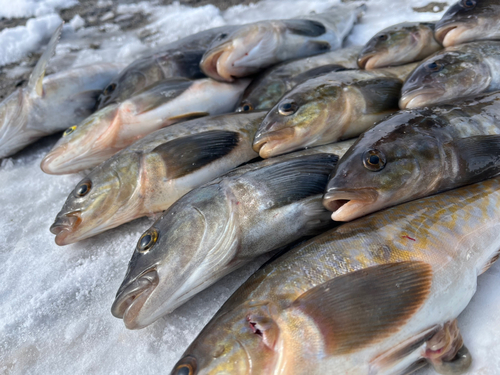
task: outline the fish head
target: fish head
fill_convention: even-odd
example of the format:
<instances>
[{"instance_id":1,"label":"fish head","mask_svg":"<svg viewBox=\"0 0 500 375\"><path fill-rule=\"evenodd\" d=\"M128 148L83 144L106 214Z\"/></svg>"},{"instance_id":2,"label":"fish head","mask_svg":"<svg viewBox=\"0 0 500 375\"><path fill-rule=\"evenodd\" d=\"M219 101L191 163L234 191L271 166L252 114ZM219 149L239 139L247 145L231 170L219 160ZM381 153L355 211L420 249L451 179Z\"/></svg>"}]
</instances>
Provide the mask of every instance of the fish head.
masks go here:
<instances>
[{"instance_id":1,"label":"fish head","mask_svg":"<svg viewBox=\"0 0 500 375\"><path fill-rule=\"evenodd\" d=\"M220 278L220 274L232 259L231 255L231 242L234 237L233 228L234 220L228 217L228 203L217 193L218 185L209 186L190 193L170 207L154 225L140 237L130 262L123 282L118 291L111 310L115 317L123 319L125 326L131 330L145 327L176 308L197 293Z\"/></svg>"},{"instance_id":2,"label":"fish head","mask_svg":"<svg viewBox=\"0 0 500 375\"><path fill-rule=\"evenodd\" d=\"M231 82L238 77L243 77L254 73L262 69L262 62L267 61L272 58L278 46L278 39L275 35L274 28L267 22L258 22L250 25L243 26L231 33L223 33L218 36L204 55L200 63L201 70L208 76L217 80Z\"/></svg>"},{"instance_id":3,"label":"fish head","mask_svg":"<svg viewBox=\"0 0 500 375\"><path fill-rule=\"evenodd\" d=\"M280 98L288 91L284 80L280 79L267 79L262 81L254 80L246 89L241 102L237 110L239 112L247 112L261 110L267 110L273 107Z\"/></svg>"},{"instance_id":4,"label":"fish head","mask_svg":"<svg viewBox=\"0 0 500 375\"><path fill-rule=\"evenodd\" d=\"M500 5L497 1L491 0L460 0L448 9L441 19L436 25L435 35L437 40L445 47L461 44L472 41L486 39L492 34L497 34L498 26L498 15L500 12Z\"/></svg>"},{"instance_id":5,"label":"fish head","mask_svg":"<svg viewBox=\"0 0 500 375\"><path fill-rule=\"evenodd\" d=\"M118 117L119 104L113 104L102 109L90 116L81 123L70 127L64 132L60 140L56 143L52 149L41 161L41 168L45 173L52 174L66 174L73 173L96 166L103 160L103 154L110 158L116 151L112 146L112 140L117 130L116 121Z\"/></svg>"},{"instance_id":6,"label":"fish head","mask_svg":"<svg viewBox=\"0 0 500 375\"><path fill-rule=\"evenodd\" d=\"M384 208L397 204L420 189L429 187L435 176L428 170L436 173L440 171L439 154L436 150L436 140L421 131L422 127L435 125L440 120L426 112L414 111L402 111L389 117L359 137L359 138L340 160L327 185L323 199L324 206L332 212L332 219L336 221L349 221ZM412 129L419 125L420 129Z\"/></svg>"},{"instance_id":7,"label":"fish head","mask_svg":"<svg viewBox=\"0 0 500 375\"><path fill-rule=\"evenodd\" d=\"M358 56L358 67L369 70L402 64L415 61L416 56L428 41L429 35L433 30L418 23L401 23L382 30L369 40Z\"/></svg>"},{"instance_id":8,"label":"fish head","mask_svg":"<svg viewBox=\"0 0 500 375\"><path fill-rule=\"evenodd\" d=\"M490 84L492 77L489 67L479 55L467 49L460 51L455 47L450 47L443 51L436 53L425 60L412 72L403 85L401 98L399 104L401 108L415 108L439 104L484 92Z\"/></svg>"},{"instance_id":9,"label":"fish head","mask_svg":"<svg viewBox=\"0 0 500 375\"><path fill-rule=\"evenodd\" d=\"M266 374L272 373L279 362L280 354L285 348L280 348L280 329L272 313L274 307L272 303L246 303L242 305L231 306L231 300L223 306L224 312L220 312L203 330L187 350L171 372L170 375L199 374L223 375L233 374L237 375Z\"/></svg>"},{"instance_id":10,"label":"fish head","mask_svg":"<svg viewBox=\"0 0 500 375\"><path fill-rule=\"evenodd\" d=\"M298 86L288 93L268 112L254 138L253 148L263 158L267 158L302 148L314 143L319 138L325 130L325 126L316 125L326 123L326 116L332 113L340 118L344 112L343 108L345 103L341 99L344 95L344 91L341 85L333 85L329 83L321 83L321 79L317 78ZM336 118L328 118L329 124L336 124Z\"/></svg>"},{"instance_id":11,"label":"fish head","mask_svg":"<svg viewBox=\"0 0 500 375\"><path fill-rule=\"evenodd\" d=\"M76 186L69 195L61 210L57 215L55 221L50 228L51 232L56 235L55 242L61 246L76 242L95 235L116 226L115 222L123 223L123 216L134 216L137 202L132 198L136 192L139 173L137 162L130 159L138 156L133 155L128 158L124 158L121 165L113 165L110 169L110 164L113 164L113 160L109 160L93 170L82 180Z\"/></svg>"}]
</instances>

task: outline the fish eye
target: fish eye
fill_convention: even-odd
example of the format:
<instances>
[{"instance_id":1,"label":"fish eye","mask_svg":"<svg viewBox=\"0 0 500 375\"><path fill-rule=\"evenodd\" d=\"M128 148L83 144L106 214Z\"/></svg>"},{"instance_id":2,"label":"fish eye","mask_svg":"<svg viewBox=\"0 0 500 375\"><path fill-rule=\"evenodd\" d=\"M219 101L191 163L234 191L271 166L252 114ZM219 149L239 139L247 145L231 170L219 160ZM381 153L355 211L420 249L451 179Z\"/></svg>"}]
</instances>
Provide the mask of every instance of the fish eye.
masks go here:
<instances>
[{"instance_id":1,"label":"fish eye","mask_svg":"<svg viewBox=\"0 0 500 375\"><path fill-rule=\"evenodd\" d=\"M73 125L75 126L72 126L65 130L63 134L63 137L68 135L74 132L77 127L77 125Z\"/></svg>"},{"instance_id":2,"label":"fish eye","mask_svg":"<svg viewBox=\"0 0 500 375\"><path fill-rule=\"evenodd\" d=\"M388 35L386 34L382 34L378 36L378 40L382 41L386 41L388 39Z\"/></svg>"},{"instance_id":3,"label":"fish eye","mask_svg":"<svg viewBox=\"0 0 500 375\"><path fill-rule=\"evenodd\" d=\"M239 110L241 112L246 112L253 111L254 108L253 107L250 103L246 103L242 105Z\"/></svg>"},{"instance_id":4,"label":"fish eye","mask_svg":"<svg viewBox=\"0 0 500 375\"><path fill-rule=\"evenodd\" d=\"M217 39L220 41L226 38L227 38L228 34L227 33L223 33L219 35Z\"/></svg>"},{"instance_id":5,"label":"fish eye","mask_svg":"<svg viewBox=\"0 0 500 375\"><path fill-rule=\"evenodd\" d=\"M438 71L442 70L442 65L435 62L433 62L429 64L428 63L427 67L430 71L434 72L438 72Z\"/></svg>"},{"instance_id":6,"label":"fish eye","mask_svg":"<svg viewBox=\"0 0 500 375\"><path fill-rule=\"evenodd\" d=\"M105 94L103 95L109 95L115 90L116 86L116 84L114 83L109 84L106 88L105 88L103 93Z\"/></svg>"},{"instance_id":7,"label":"fish eye","mask_svg":"<svg viewBox=\"0 0 500 375\"><path fill-rule=\"evenodd\" d=\"M195 374L196 368L196 360L195 358L191 356L187 356L182 359L172 372L172 375L191 375Z\"/></svg>"},{"instance_id":8,"label":"fish eye","mask_svg":"<svg viewBox=\"0 0 500 375\"><path fill-rule=\"evenodd\" d=\"M461 4L462 6L463 7L469 9L474 8L476 4L476 1L474 0L462 0Z\"/></svg>"},{"instance_id":9,"label":"fish eye","mask_svg":"<svg viewBox=\"0 0 500 375\"><path fill-rule=\"evenodd\" d=\"M86 195L90 190L92 185L90 180L80 183L75 190L75 195L78 197L82 197Z\"/></svg>"},{"instance_id":10,"label":"fish eye","mask_svg":"<svg viewBox=\"0 0 500 375\"><path fill-rule=\"evenodd\" d=\"M141 253L147 253L156 242L158 238L158 232L155 228L151 228L142 235L139 240L137 246L137 250Z\"/></svg>"},{"instance_id":11,"label":"fish eye","mask_svg":"<svg viewBox=\"0 0 500 375\"><path fill-rule=\"evenodd\" d=\"M298 105L293 101L288 101L280 104L278 108L278 111L281 115L286 116L290 115L296 112L298 108Z\"/></svg>"},{"instance_id":12,"label":"fish eye","mask_svg":"<svg viewBox=\"0 0 500 375\"><path fill-rule=\"evenodd\" d=\"M363 163L365 168L371 171L379 171L383 169L385 167L386 163L385 155L381 152L377 150L367 150L363 155Z\"/></svg>"}]
</instances>

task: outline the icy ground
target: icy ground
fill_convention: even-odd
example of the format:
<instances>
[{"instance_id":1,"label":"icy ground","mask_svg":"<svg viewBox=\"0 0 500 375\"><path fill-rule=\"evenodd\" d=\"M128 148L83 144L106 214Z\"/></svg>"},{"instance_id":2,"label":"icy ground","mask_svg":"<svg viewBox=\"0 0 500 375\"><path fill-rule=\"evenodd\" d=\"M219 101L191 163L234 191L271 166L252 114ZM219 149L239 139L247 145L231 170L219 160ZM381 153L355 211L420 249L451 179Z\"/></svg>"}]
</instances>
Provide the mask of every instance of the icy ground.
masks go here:
<instances>
[{"instance_id":1,"label":"icy ground","mask_svg":"<svg viewBox=\"0 0 500 375\"><path fill-rule=\"evenodd\" d=\"M140 331L128 331L121 321L111 315L110 308L138 238L152 223L149 219L141 219L77 244L61 247L56 246L48 229L66 197L80 179L80 175L58 176L45 175L39 168L41 158L57 140L57 135L43 140L13 157L0 161L0 374L167 374L188 345L225 300L266 258L261 258L200 294L171 315ZM204 29L230 23L242 23L268 18L290 17L313 10L321 11L339 0L294 1L264 0L249 6L236 6L222 12L212 5L195 8L178 5L160 6L145 2L137 5L121 5L111 14L101 16L101 26L85 27L85 22L77 17L65 27L63 37L51 65L52 70L99 61L116 60L130 61L141 51ZM459 319L465 342L475 358L469 374L500 374L500 326L498 316L500 309L500 262L479 278L478 292ZM0 0L0 17L6 15L11 4L35 4L40 11L27 7L26 13L10 15L28 17L35 15L31 22L37 27L21 26L6 49L5 35L14 31L7 29L0 32L0 58L4 61L24 61L8 70L12 77L27 71L24 55L41 50L37 44L47 39L59 16L49 12L71 5L72 0ZM428 4L430 0L369 0L367 14L348 39L351 44L363 44L375 31L398 22L439 19L441 3ZM140 15L145 22L139 28L122 31L119 22ZM417 13L411 7L425 7ZM430 369L420 374L433 374ZM102 6L107 0L98 0Z\"/></svg>"}]
</instances>

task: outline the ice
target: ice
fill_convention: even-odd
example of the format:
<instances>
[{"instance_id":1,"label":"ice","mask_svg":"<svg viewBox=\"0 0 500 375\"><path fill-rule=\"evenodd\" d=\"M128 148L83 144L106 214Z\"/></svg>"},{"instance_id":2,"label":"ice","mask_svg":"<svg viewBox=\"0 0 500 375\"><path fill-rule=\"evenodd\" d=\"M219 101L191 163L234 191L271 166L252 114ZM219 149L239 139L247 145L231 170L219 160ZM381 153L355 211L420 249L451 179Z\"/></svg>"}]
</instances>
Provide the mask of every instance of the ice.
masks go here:
<instances>
[{"instance_id":1,"label":"ice","mask_svg":"<svg viewBox=\"0 0 500 375\"><path fill-rule=\"evenodd\" d=\"M50 176L41 172L38 163L59 137L54 135L39 142L16 155L0 161L0 234L0 262L2 266L0 286L0 374L149 374L168 373L185 349L226 299L267 257L262 257L201 293L169 316L142 330L128 331L122 321L111 316L110 308L138 238L152 223L148 218L140 219L77 244L61 247L54 245L54 237L48 229L67 196L83 175ZM65 26L62 38L49 68L56 71L73 66L102 61L131 61L145 50L201 30L231 23L251 22L268 18L294 17L311 10L319 12L340 1L294 1L264 0L256 4L234 6L223 12L211 5L193 8L175 3L165 7L147 2L120 5L101 27L86 27L83 19L77 15ZM469 374L500 374L500 325L496 316L500 309L500 264L496 264L479 279L478 290L471 303L458 319L466 343L475 359ZM8 4L18 4L9 10L21 9L21 4L38 4L30 14L38 16L20 28L6 29L0 33L1 64L20 59L29 52L39 51L60 21L58 15L38 15L37 6L56 9L69 5L71 1L20 1L8 0ZM363 44L377 31L398 22L438 19L444 11L416 13L411 7L424 7L429 1L411 1L369 0L367 14L348 39L350 44ZM143 14L147 20L143 26L125 31L120 30L116 23L121 20L131 19L134 14ZM23 63L8 72L14 75L27 70ZM100 0L95 7L108 7L112 2ZM434 374L428 368L419 374ZM0 12L7 12L6 6L1 6Z\"/></svg>"},{"instance_id":2,"label":"ice","mask_svg":"<svg viewBox=\"0 0 500 375\"><path fill-rule=\"evenodd\" d=\"M45 15L53 12L57 9L65 9L77 4L78 0L0 0L0 17L9 18L27 17Z\"/></svg>"}]
</instances>

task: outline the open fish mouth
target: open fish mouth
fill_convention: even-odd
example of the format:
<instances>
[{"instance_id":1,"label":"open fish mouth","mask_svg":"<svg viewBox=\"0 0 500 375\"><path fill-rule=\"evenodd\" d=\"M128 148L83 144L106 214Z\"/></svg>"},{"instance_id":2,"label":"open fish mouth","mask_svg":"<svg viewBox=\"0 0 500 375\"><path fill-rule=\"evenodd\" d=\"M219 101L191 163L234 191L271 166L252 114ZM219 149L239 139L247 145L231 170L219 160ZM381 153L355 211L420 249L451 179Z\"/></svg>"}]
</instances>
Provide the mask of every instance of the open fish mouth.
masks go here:
<instances>
[{"instance_id":1,"label":"open fish mouth","mask_svg":"<svg viewBox=\"0 0 500 375\"><path fill-rule=\"evenodd\" d=\"M288 149L292 150L296 148L292 146L287 147L288 140L294 137L294 129L290 127L286 128L270 132L257 133L254 139L253 148L255 152L259 153L260 157L265 158L275 155L278 149L280 153L285 153ZM274 124L270 125L274 127Z\"/></svg>"},{"instance_id":2,"label":"open fish mouth","mask_svg":"<svg viewBox=\"0 0 500 375\"><path fill-rule=\"evenodd\" d=\"M234 78L223 67L223 65L228 58L231 53L231 49L229 45L225 44L204 56L201 62L200 61L200 66L204 73L208 76L219 81L233 82Z\"/></svg>"},{"instance_id":3,"label":"open fish mouth","mask_svg":"<svg viewBox=\"0 0 500 375\"><path fill-rule=\"evenodd\" d=\"M71 243L67 241L67 237L76 230L76 229L81 222L81 213L78 211L74 211L69 213L60 215L57 216L55 221L50 228L50 232L56 235L55 241L57 245L62 246Z\"/></svg>"},{"instance_id":4,"label":"open fish mouth","mask_svg":"<svg viewBox=\"0 0 500 375\"><path fill-rule=\"evenodd\" d=\"M126 285L122 285L118 291L114 302L111 308L111 313L116 317L122 319L128 329L140 329L148 324L141 325L137 319L140 312L145 303L157 286L159 282L158 272L154 269L150 269L134 280Z\"/></svg>"},{"instance_id":5,"label":"open fish mouth","mask_svg":"<svg viewBox=\"0 0 500 375\"><path fill-rule=\"evenodd\" d=\"M375 69L377 66L378 58L377 58L375 53L370 53L365 55L361 55L358 59L358 66L362 69L370 70L371 69Z\"/></svg>"},{"instance_id":6,"label":"open fish mouth","mask_svg":"<svg viewBox=\"0 0 500 375\"><path fill-rule=\"evenodd\" d=\"M369 212L371 212L370 208L376 201L378 197L378 194L376 190L371 188L365 188L361 189L328 189L323 198L323 205L329 210L333 212L331 216L334 221L349 221L364 215Z\"/></svg>"},{"instance_id":7,"label":"open fish mouth","mask_svg":"<svg viewBox=\"0 0 500 375\"><path fill-rule=\"evenodd\" d=\"M439 88L422 88L420 89L413 90L405 94L403 94L399 102L399 107L402 109L410 109L423 107L425 106L437 104L437 103L442 101L441 97L444 93L444 90Z\"/></svg>"}]
</instances>

